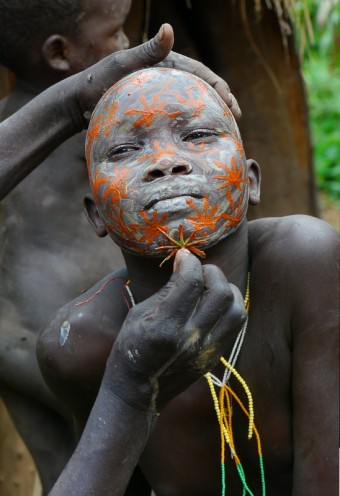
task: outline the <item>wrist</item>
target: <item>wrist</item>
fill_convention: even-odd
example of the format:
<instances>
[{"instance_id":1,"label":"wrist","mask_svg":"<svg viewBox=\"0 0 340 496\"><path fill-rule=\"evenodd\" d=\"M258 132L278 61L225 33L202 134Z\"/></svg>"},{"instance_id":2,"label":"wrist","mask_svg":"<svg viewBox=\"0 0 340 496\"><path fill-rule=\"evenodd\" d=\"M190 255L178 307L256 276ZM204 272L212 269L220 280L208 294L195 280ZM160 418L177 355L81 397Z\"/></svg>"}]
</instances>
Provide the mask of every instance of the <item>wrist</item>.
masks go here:
<instances>
[{"instance_id":1,"label":"wrist","mask_svg":"<svg viewBox=\"0 0 340 496\"><path fill-rule=\"evenodd\" d=\"M155 392L149 377L147 377L134 370L130 363L117 350L113 349L110 357L107 363L101 386L108 395L113 395L134 409L143 412L147 412L153 415L157 415L154 403Z\"/></svg>"},{"instance_id":2,"label":"wrist","mask_svg":"<svg viewBox=\"0 0 340 496\"><path fill-rule=\"evenodd\" d=\"M65 118L67 122L67 127L70 131L71 135L77 134L87 128L88 121L84 117L79 97L79 73L61 81L58 85L57 92L58 90L57 99L59 103L60 110L63 114L63 118Z\"/></svg>"}]
</instances>

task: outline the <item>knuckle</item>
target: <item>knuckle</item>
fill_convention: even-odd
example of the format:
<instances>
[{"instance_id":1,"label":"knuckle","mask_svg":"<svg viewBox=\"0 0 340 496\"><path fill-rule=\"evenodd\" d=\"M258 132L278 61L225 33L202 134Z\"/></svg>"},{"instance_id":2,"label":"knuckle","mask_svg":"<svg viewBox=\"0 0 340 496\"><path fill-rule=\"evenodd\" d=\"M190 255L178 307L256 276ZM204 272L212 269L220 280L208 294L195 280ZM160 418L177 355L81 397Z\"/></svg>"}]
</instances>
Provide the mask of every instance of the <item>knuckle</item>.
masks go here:
<instances>
[{"instance_id":1,"label":"knuckle","mask_svg":"<svg viewBox=\"0 0 340 496\"><path fill-rule=\"evenodd\" d=\"M152 61L155 57L157 53L157 48L154 39L152 39L150 40L142 45L141 46L141 50L143 55L143 59L144 57L146 61Z\"/></svg>"},{"instance_id":2,"label":"knuckle","mask_svg":"<svg viewBox=\"0 0 340 496\"><path fill-rule=\"evenodd\" d=\"M184 293L185 291L186 297L195 297L197 293L203 291L203 282L198 272L194 268L188 269L184 276L182 273L176 280L176 285L179 290L179 298L182 298L183 291Z\"/></svg>"},{"instance_id":3,"label":"knuckle","mask_svg":"<svg viewBox=\"0 0 340 496\"><path fill-rule=\"evenodd\" d=\"M207 75L210 71L203 63L199 62L198 62L196 63L195 64L195 70L194 72L197 76L202 77L202 75L208 76Z\"/></svg>"}]
</instances>

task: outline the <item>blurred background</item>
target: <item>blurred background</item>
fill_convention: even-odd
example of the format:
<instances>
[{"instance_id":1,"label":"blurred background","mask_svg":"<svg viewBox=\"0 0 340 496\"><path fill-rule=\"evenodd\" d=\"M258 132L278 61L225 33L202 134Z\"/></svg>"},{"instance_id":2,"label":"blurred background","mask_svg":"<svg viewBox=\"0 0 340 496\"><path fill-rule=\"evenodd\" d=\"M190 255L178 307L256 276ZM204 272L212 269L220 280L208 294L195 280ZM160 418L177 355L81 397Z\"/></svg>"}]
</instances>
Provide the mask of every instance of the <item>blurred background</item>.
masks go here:
<instances>
[{"instance_id":1,"label":"blurred background","mask_svg":"<svg viewBox=\"0 0 340 496\"><path fill-rule=\"evenodd\" d=\"M296 2L296 14L300 20L304 9L304 3L307 3L310 20L309 34L307 39L306 29L301 28L301 21L296 21L298 41L302 63L302 72L307 89L307 97L309 109L309 117L313 148L314 167L319 194L321 211L324 217L339 230L340 208L340 71L340 2L336 0L311 0L307 2Z\"/></svg>"},{"instance_id":2,"label":"blurred background","mask_svg":"<svg viewBox=\"0 0 340 496\"><path fill-rule=\"evenodd\" d=\"M127 21L127 32L133 46L153 36L163 22L171 22L175 31L175 50L202 61L227 81L240 104L243 114L240 126L247 155L260 163L263 174L262 198L260 207L250 211L249 217L253 218L301 213L322 217L339 231L340 195L340 134L339 130L340 104L340 0L209 0L133 0L131 13ZM31 458L11 423L4 406L0 402L0 494L4 496L40 496L41 492L39 481ZM0 67L0 98L4 97L15 85L14 76L6 69Z\"/></svg>"}]
</instances>

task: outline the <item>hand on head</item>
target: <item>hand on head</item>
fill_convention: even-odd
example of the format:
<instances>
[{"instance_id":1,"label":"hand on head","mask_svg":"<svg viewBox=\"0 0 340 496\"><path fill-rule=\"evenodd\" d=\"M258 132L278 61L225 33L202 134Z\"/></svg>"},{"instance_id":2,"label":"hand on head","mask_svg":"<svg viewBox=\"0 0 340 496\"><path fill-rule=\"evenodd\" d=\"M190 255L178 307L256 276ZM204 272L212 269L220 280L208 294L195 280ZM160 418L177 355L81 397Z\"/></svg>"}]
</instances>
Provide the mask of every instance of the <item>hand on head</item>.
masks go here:
<instances>
[{"instance_id":1,"label":"hand on head","mask_svg":"<svg viewBox=\"0 0 340 496\"><path fill-rule=\"evenodd\" d=\"M126 75L139 69L154 65L160 65L177 68L197 75L215 88L231 109L235 117L239 118L241 113L235 97L230 92L229 87L226 82L201 63L189 58L171 51L174 41L174 35L172 27L168 24L163 24L156 36L145 43L134 48L113 53L91 67L69 78L65 83L75 87L78 112L74 113L75 124L78 129L86 128L92 111L104 92L120 79Z\"/></svg>"},{"instance_id":2,"label":"hand on head","mask_svg":"<svg viewBox=\"0 0 340 496\"><path fill-rule=\"evenodd\" d=\"M241 116L241 111L237 101L233 94L230 91L229 85L220 77L202 63L178 53L174 52L170 52L168 56L161 62L157 65L165 67L174 68L188 72L197 76L206 81L209 85L213 87L220 96L228 105L236 120L239 120Z\"/></svg>"}]
</instances>

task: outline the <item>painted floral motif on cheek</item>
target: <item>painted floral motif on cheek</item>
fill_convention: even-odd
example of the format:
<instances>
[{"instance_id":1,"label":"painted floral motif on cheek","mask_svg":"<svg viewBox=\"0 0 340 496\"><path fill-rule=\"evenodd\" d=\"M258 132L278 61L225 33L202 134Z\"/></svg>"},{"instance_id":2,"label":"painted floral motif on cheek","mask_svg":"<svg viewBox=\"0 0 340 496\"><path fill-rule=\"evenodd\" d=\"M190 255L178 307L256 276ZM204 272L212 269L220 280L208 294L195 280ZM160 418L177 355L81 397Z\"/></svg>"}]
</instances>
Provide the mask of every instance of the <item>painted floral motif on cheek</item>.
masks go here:
<instances>
[{"instance_id":1,"label":"painted floral motif on cheek","mask_svg":"<svg viewBox=\"0 0 340 496\"><path fill-rule=\"evenodd\" d=\"M127 181L131 173L126 167L120 168L115 166L114 171L114 175L111 179L105 176L102 176L98 170L95 171L95 176L92 180L92 189L95 201L98 202L99 200L99 190L102 185L104 185L105 189L101 197L102 201L106 201L111 195L111 202L117 206L121 199L127 197Z\"/></svg>"},{"instance_id":2,"label":"painted floral motif on cheek","mask_svg":"<svg viewBox=\"0 0 340 496\"><path fill-rule=\"evenodd\" d=\"M111 214L107 217L109 218L111 222L110 226L108 226L108 231L111 232L115 232L126 239L129 239L131 232L127 225L126 224L123 218L123 212L121 208L120 208L113 214L115 215Z\"/></svg>"},{"instance_id":3,"label":"painted floral motif on cheek","mask_svg":"<svg viewBox=\"0 0 340 496\"><path fill-rule=\"evenodd\" d=\"M216 160L213 162L220 168L224 168L226 175L218 175L214 176L212 178L226 182L217 188L219 189L225 189L231 187L236 187L238 191L242 191L242 184L246 182L242 175L243 173L243 168L241 165L238 169L236 163L234 156L232 156L231 159L232 167L230 168L226 166L223 162Z\"/></svg>"},{"instance_id":4,"label":"painted floral motif on cheek","mask_svg":"<svg viewBox=\"0 0 340 496\"><path fill-rule=\"evenodd\" d=\"M223 213L222 212L221 217L227 221L225 225L226 228L233 228L237 227L242 220L245 212L246 206L243 201L245 196L240 195L236 206L234 200L230 191L227 191L227 198L229 202L232 213L231 214Z\"/></svg>"},{"instance_id":5,"label":"painted floral motif on cheek","mask_svg":"<svg viewBox=\"0 0 340 496\"><path fill-rule=\"evenodd\" d=\"M151 220L149 219L145 211L142 210L140 213L145 222L145 225L139 224L130 224L128 228L132 231L143 232L145 233L139 238L140 243L145 243L148 247L152 244L159 235L160 230L167 232L169 228L165 224L167 218L167 214L165 213L162 214L160 219L158 219L158 212L155 210L153 211Z\"/></svg>"},{"instance_id":6,"label":"painted floral motif on cheek","mask_svg":"<svg viewBox=\"0 0 340 496\"><path fill-rule=\"evenodd\" d=\"M187 204L196 212L197 216L188 217L188 221L192 223L197 231L207 228L214 230L218 221L222 217L218 214L217 216L218 207L217 205L213 206L210 205L207 197L204 197L203 202L203 209L202 213L190 198L186 200Z\"/></svg>"},{"instance_id":7,"label":"painted floral motif on cheek","mask_svg":"<svg viewBox=\"0 0 340 496\"><path fill-rule=\"evenodd\" d=\"M167 155L167 156L174 155L174 152L170 149L174 146L173 144L169 144L164 147L160 145L159 141L154 141L153 146L155 150L155 152L144 156L138 159L138 162L141 162L150 158L152 158L152 163L154 163L158 161L162 156Z\"/></svg>"}]
</instances>

